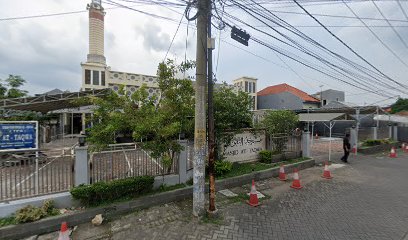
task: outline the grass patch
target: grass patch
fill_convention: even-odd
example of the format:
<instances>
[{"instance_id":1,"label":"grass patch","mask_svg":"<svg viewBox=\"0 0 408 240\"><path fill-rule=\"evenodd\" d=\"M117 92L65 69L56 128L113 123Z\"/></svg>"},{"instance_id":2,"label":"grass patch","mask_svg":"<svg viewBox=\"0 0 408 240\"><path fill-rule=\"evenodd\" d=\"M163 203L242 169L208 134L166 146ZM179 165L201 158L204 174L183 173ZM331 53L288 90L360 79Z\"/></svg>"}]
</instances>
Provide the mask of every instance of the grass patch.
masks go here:
<instances>
[{"instance_id":1,"label":"grass patch","mask_svg":"<svg viewBox=\"0 0 408 240\"><path fill-rule=\"evenodd\" d=\"M217 179L222 179L234 177L246 174L253 172L260 171L272 168L277 167L281 164L288 164L300 162L310 159L311 158L296 158L298 159L293 159L276 163L263 163L259 162L249 163L234 164L232 167L231 171L221 176L218 176Z\"/></svg>"},{"instance_id":2,"label":"grass patch","mask_svg":"<svg viewBox=\"0 0 408 240\"><path fill-rule=\"evenodd\" d=\"M0 227L8 226L9 225L13 225L17 224L17 223L14 216L9 216L11 217L0 218Z\"/></svg>"},{"instance_id":3,"label":"grass patch","mask_svg":"<svg viewBox=\"0 0 408 240\"><path fill-rule=\"evenodd\" d=\"M224 224L224 220L223 216L219 215L220 216L212 217L208 216L208 213L206 213L201 219L201 223L210 224L220 225Z\"/></svg>"}]
</instances>

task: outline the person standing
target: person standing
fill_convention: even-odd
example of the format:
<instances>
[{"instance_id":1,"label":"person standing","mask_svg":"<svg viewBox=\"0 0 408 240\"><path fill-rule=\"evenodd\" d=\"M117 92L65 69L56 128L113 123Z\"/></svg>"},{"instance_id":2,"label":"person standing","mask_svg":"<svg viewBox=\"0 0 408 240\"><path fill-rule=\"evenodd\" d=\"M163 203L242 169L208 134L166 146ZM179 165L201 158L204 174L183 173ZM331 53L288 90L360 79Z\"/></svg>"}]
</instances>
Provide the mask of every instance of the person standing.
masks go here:
<instances>
[{"instance_id":1,"label":"person standing","mask_svg":"<svg viewBox=\"0 0 408 240\"><path fill-rule=\"evenodd\" d=\"M343 139L343 145L344 155L341 159L343 162L348 163L348 155L349 157L351 147L349 137L350 139L350 134L347 133Z\"/></svg>"}]
</instances>

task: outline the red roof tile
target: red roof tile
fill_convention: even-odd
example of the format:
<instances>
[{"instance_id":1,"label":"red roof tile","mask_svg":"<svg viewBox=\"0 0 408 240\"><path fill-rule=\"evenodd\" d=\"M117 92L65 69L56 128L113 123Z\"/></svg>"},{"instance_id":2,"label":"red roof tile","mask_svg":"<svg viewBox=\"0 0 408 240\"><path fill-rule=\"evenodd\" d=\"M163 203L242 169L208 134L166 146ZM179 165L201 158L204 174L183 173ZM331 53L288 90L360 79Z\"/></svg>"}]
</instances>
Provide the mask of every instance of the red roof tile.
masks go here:
<instances>
[{"instance_id":1,"label":"red roof tile","mask_svg":"<svg viewBox=\"0 0 408 240\"><path fill-rule=\"evenodd\" d=\"M280 84L278 85L270 86L266 88L265 88L257 93L258 96L263 96L285 92L289 92L297 96L302 99L306 102L319 102L321 101L317 99L298 89L287 84Z\"/></svg>"}]
</instances>

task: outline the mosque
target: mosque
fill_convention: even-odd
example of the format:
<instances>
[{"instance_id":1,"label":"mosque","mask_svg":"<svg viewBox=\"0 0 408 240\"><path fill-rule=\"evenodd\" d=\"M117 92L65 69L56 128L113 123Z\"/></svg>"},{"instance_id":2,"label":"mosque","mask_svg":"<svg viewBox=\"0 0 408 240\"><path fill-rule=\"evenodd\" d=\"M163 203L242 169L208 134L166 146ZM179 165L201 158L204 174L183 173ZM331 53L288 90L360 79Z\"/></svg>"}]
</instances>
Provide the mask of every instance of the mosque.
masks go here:
<instances>
[{"instance_id":1,"label":"mosque","mask_svg":"<svg viewBox=\"0 0 408 240\"><path fill-rule=\"evenodd\" d=\"M94 89L99 89L110 88L115 91L119 90L120 85L123 85L127 94L131 94L144 84L146 85L149 96L151 96L159 92L157 78L156 76L147 75L135 73L129 73L117 71L113 71L106 63L106 59L104 55L104 20L105 12L102 6L101 0L93 0L87 7L89 14L89 51L86 63L81 63L82 71L82 80L81 89L82 91ZM241 77L241 78L234 80L234 87L250 94L254 101L254 111L257 105L256 100L257 79L249 77Z\"/></svg>"}]
</instances>

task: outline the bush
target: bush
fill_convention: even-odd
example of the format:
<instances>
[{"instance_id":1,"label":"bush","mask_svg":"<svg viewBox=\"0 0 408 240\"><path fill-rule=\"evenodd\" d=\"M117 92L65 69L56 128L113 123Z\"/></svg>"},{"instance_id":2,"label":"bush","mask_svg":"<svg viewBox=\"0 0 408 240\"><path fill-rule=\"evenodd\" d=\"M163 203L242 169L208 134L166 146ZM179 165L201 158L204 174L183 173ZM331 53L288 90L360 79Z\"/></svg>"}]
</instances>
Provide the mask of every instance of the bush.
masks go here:
<instances>
[{"instance_id":1,"label":"bush","mask_svg":"<svg viewBox=\"0 0 408 240\"><path fill-rule=\"evenodd\" d=\"M15 216L15 222L18 223L23 223L36 221L44 217L57 215L59 214L58 210L54 208L52 200L47 200L43 203L43 207L35 207L31 205L29 205L23 208L16 211Z\"/></svg>"},{"instance_id":2,"label":"bush","mask_svg":"<svg viewBox=\"0 0 408 240\"><path fill-rule=\"evenodd\" d=\"M363 146L375 146L383 144L387 144L391 143L390 139L368 139L363 142Z\"/></svg>"},{"instance_id":3,"label":"bush","mask_svg":"<svg viewBox=\"0 0 408 240\"><path fill-rule=\"evenodd\" d=\"M231 171L233 163L232 165L232 163L228 161L224 161L218 160L219 161L215 161L215 172L216 176L221 176Z\"/></svg>"},{"instance_id":4,"label":"bush","mask_svg":"<svg viewBox=\"0 0 408 240\"><path fill-rule=\"evenodd\" d=\"M124 179L114 180L110 182L100 182L90 185L84 185L82 184L74 188L70 191L74 199L79 200L83 204L87 206L95 206L100 204L104 202L108 202L129 197L135 197L141 194L146 193L152 190L154 181L154 177L150 176L143 176L139 177L135 177L129 178Z\"/></svg>"},{"instance_id":5,"label":"bush","mask_svg":"<svg viewBox=\"0 0 408 240\"><path fill-rule=\"evenodd\" d=\"M267 150L264 150L259 152L259 156L260 160L259 161L263 163L271 163L272 161L272 152Z\"/></svg>"}]
</instances>

